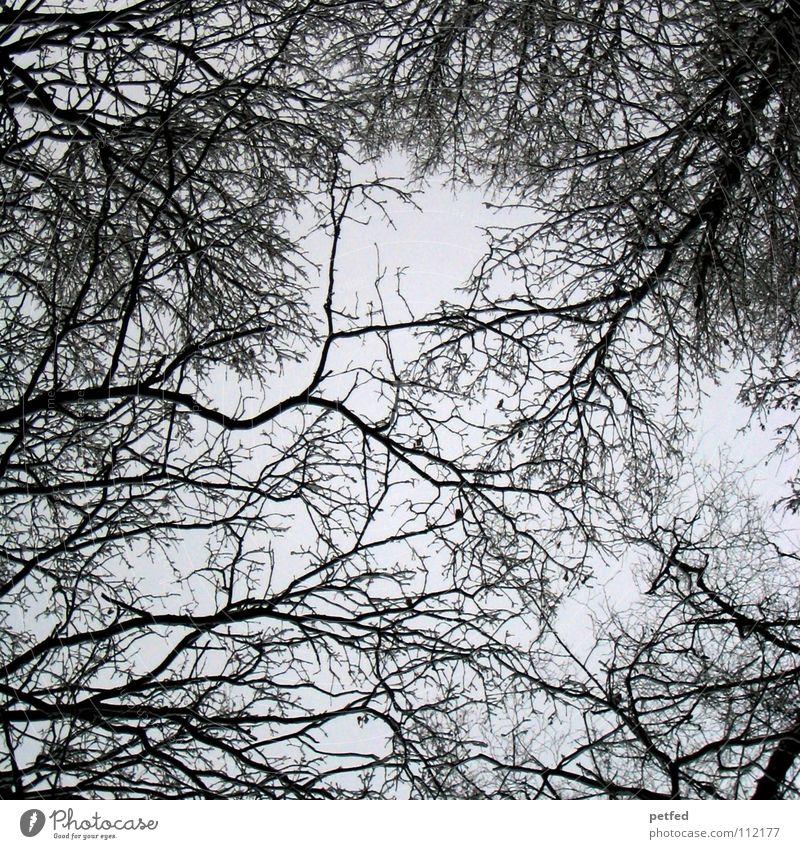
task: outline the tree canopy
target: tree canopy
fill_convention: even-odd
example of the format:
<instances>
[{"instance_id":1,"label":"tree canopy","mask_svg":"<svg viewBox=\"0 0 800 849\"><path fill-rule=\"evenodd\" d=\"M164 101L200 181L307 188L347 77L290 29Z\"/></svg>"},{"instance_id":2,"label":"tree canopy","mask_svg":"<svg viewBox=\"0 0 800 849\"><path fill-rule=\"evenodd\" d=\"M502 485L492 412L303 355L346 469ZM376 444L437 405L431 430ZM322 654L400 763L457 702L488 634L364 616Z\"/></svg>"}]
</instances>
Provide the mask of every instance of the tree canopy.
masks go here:
<instances>
[{"instance_id":1,"label":"tree canopy","mask_svg":"<svg viewBox=\"0 0 800 849\"><path fill-rule=\"evenodd\" d=\"M774 798L798 795L800 610L796 548L733 472L694 469L685 448L705 382L733 369L740 377L740 399L760 422L779 410L783 448L796 458L798 379L799 2L561 0L557 2L148 0L87 4L22 0L0 8L2 379L0 386L0 717L0 795L19 798L428 797ZM341 272L343 246L444 173L455 190L478 187L497 214L472 275L429 308L408 299L404 281L378 264L368 299ZM629 607L590 605L589 650L574 646L570 608L606 565L619 564L641 592ZM404 183L383 173L390 153L410 163ZM784 509L800 505L800 482L790 474Z\"/></svg>"}]
</instances>

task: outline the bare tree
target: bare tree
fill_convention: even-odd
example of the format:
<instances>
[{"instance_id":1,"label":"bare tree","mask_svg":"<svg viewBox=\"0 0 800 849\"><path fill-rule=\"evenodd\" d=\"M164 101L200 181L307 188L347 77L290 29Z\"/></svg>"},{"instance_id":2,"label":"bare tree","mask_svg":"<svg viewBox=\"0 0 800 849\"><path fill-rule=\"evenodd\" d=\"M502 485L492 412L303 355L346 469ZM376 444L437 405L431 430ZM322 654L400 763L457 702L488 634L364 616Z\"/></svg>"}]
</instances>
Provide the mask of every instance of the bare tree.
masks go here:
<instances>
[{"instance_id":1,"label":"bare tree","mask_svg":"<svg viewBox=\"0 0 800 849\"><path fill-rule=\"evenodd\" d=\"M485 462L484 435L492 427L470 417L465 398L414 371L419 334L435 333L442 316L417 317L379 273L372 307L354 306L337 280L337 249L362 214L383 214L386 198L404 193L349 174L347 86L340 53L359 26L334 5L220 3L145 2L80 12L33 2L2 12L4 77L3 243L2 576L2 783L4 796L303 797L441 793L440 771L468 756L472 744L457 722L457 711L485 710L503 684L502 659L518 650L507 638L517 618L549 612L558 595L549 578L555 529L540 529L534 506L543 497ZM328 243L328 261L319 269L304 255L303 230Z\"/></svg>"},{"instance_id":2,"label":"bare tree","mask_svg":"<svg viewBox=\"0 0 800 849\"><path fill-rule=\"evenodd\" d=\"M91 11L27 0L0 12L2 89L2 481L0 783L6 796L292 797L420 795L778 796L796 783L796 601L769 581L787 581L796 555L771 545L755 518L729 534L718 502L685 506L666 522L660 511L680 476L682 442L701 378L735 362L744 368L743 395L758 409L795 403L797 150L795 124L800 11L796 2L559 3L399 2L395 4L141 0ZM365 220L411 198L364 163L396 144L414 157L419 175L446 166L455 181L484 181L504 203L531 208L531 225L490 230L487 254L463 292L427 315L417 312L379 266L369 304L356 297L338 271L341 247ZM646 551L655 557L643 628L618 618L587 659L571 647L557 612L560 599L589 585L600 564ZM537 749L531 726L559 731L555 759ZM732 555L747 565L730 576Z\"/></svg>"},{"instance_id":3,"label":"bare tree","mask_svg":"<svg viewBox=\"0 0 800 849\"><path fill-rule=\"evenodd\" d=\"M652 410L664 402L666 380L679 412L691 407L698 379L736 363L745 370L742 394L756 409L796 403L794 367L797 351L797 187L798 5L794 2L609 2L417 3L408 5L400 32L383 31L382 106L375 119L376 131L415 150L420 170L448 166L455 181L487 182L502 193L498 206L530 207L531 225L494 228L491 249L475 276L475 299L483 324L476 329L532 395L520 405L519 428L529 436L531 456L542 457L555 445L567 448L555 461L569 469L568 457L585 457L583 468L601 466L610 449L647 443Z\"/></svg>"},{"instance_id":4,"label":"bare tree","mask_svg":"<svg viewBox=\"0 0 800 849\"><path fill-rule=\"evenodd\" d=\"M517 672L518 689L509 711L506 737L497 737L478 765L464 766L467 777L481 772L487 792L539 798L754 799L796 798L798 790L798 666L800 607L796 581L797 555L778 546L774 533L766 534L759 506L726 477L698 500L691 512L677 515L668 510L631 542L640 549L646 583L641 601L630 608L603 615L596 599L591 605L595 632L588 648L578 646L564 625L542 644L529 668Z\"/></svg>"},{"instance_id":5,"label":"bare tree","mask_svg":"<svg viewBox=\"0 0 800 849\"><path fill-rule=\"evenodd\" d=\"M495 439L495 460L515 466L526 486L558 487L562 501L575 494L573 522L586 528L594 562L635 557L641 510L654 524L641 538L661 555L663 572L637 615L646 617L644 629L618 622L606 653L599 642L590 656L611 656L609 671L602 674L569 646L561 620L530 667L515 671L528 705L505 731L512 752L481 761L497 770L490 781L479 767L459 772L451 792L498 794L633 796L653 798L793 795L796 780L796 556L790 544L779 550L752 516L739 529L695 517L727 509L696 504L664 528L656 524L658 506L680 477L682 447L705 380L733 367L741 372L741 397L759 416L772 409L797 410L798 127L796 121L800 8L796 2L644 3L418 3L408 6L400 32L382 31L385 60L377 71L383 96L374 120L376 135L408 146L422 174L447 166L455 183L482 182L498 191L497 207L530 208L531 224L491 228L489 251L473 276L471 313L460 315L428 363L467 361L478 348L514 403ZM550 721L565 734L551 760L542 754ZM784 445L796 455L796 421L783 426ZM452 368L453 389L473 379ZM785 503L797 509L797 481ZM709 687L709 656L718 664ZM573 716L565 732L558 712Z\"/></svg>"}]
</instances>

